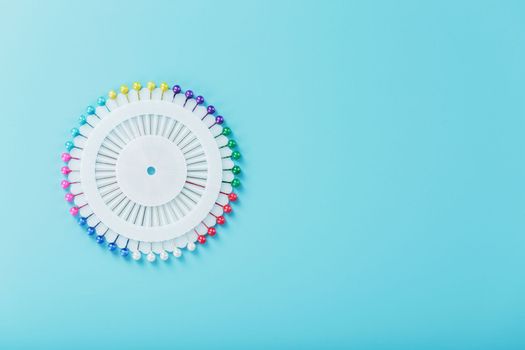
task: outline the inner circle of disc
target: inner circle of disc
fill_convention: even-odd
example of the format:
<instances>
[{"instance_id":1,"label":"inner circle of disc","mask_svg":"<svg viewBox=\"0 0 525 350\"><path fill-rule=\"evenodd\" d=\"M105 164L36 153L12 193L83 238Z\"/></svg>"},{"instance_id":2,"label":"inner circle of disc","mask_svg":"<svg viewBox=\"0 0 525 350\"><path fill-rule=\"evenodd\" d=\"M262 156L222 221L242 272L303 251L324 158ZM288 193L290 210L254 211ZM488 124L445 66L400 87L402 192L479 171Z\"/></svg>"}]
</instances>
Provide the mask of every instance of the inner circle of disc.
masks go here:
<instances>
[{"instance_id":1,"label":"inner circle of disc","mask_svg":"<svg viewBox=\"0 0 525 350\"><path fill-rule=\"evenodd\" d=\"M184 187L187 175L187 169L185 159L177 145L166 138L159 136L148 135L136 138L129 142L121 152L116 162L116 176L118 185L126 197L134 202L144 206L160 206L174 199Z\"/></svg>"}]
</instances>

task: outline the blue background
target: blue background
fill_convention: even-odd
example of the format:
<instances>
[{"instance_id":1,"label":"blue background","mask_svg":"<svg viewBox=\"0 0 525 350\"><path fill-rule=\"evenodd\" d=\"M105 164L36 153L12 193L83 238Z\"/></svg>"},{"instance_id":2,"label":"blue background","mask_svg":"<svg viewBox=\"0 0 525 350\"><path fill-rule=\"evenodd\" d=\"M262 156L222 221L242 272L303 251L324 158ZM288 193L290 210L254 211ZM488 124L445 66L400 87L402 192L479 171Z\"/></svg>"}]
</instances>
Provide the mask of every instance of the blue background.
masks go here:
<instances>
[{"instance_id":1,"label":"blue background","mask_svg":"<svg viewBox=\"0 0 525 350\"><path fill-rule=\"evenodd\" d=\"M0 348L139 348L229 348L484 349L524 349L525 291L524 179L525 5L518 1L360 1L173 2L141 1L37 2L3 1L0 8L1 162L0 331ZM96 245L69 216L60 186L59 157L69 132L86 106L111 89L136 80L177 83L205 96L225 117L243 153L243 189L227 228L203 247L179 261L149 265L127 262Z\"/></svg>"}]
</instances>

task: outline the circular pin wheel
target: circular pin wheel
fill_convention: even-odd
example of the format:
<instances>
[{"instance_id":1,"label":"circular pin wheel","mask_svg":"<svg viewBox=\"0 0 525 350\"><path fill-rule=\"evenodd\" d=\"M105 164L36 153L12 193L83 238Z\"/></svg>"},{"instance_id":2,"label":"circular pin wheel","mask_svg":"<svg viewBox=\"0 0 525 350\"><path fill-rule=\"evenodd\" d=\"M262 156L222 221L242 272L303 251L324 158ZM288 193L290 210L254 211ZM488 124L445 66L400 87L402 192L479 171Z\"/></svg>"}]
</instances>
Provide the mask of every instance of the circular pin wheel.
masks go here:
<instances>
[{"instance_id":1,"label":"circular pin wheel","mask_svg":"<svg viewBox=\"0 0 525 350\"><path fill-rule=\"evenodd\" d=\"M62 153L62 160L68 164L60 170L66 177L60 184L66 191L65 200L73 204L69 211L94 239L99 244L106 244L109 251L119 251L120 255L138 260L145 254L148 261L168 260L170 253L179 258L184 247L193 252L197 243L204 244L208 235L213 236L217 233L216 226L225 224L224 214L233 211L229 203L238 200L232 189L241 185L237 176L242 170L232 161L240 158L236 142L228 138L232 132L224 123L223 116L215 116L215 109L212 105L205 106L203 96L197 96L190 90L183 92L177 84L171 88L164 82L158 87L150 81L144 89L137 81L130 89L124 85L120 87L120 93L109 91L108 98L100 97L97 101L97 107L89 106L80 118L80 126L70 130L74 140L65 142L68 153Z\"/></svg>"}]
</instances>

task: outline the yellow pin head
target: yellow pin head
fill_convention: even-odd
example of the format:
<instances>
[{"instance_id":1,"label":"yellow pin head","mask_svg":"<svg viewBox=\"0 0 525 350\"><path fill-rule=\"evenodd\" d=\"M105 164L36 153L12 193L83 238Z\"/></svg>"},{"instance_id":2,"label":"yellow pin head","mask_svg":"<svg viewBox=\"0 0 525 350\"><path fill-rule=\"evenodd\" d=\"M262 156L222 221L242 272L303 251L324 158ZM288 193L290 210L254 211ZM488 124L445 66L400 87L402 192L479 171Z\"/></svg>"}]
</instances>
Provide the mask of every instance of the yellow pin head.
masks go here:
<instances>
[{"instance_id":1,"label":"yellow pin head","mask_svg":"<svg viewBox=\"0 0 525 350\"><path fill-rule=\"evenodd\" d=\"M113 90L111 90L110 92L109 90L108 97L113 100L116 99L117 95L117 93Z\"/></svg>"},{"instance_id":2,"label":"yellow pin head","mask_svg":"<svg viewBox=\"0 0 525 350\"><path fill-rule=\"evenodd\" d=\"M147 86L148 90L152 91L153 90L155 89L156 85L154 82L151 81L147 83Z\"/></svg>"},{"instance_id":3,"label":"yellow pin head","mask_svg":"<svg viewBox=\"0 0 525 350\"><path fill-rule=\"evenodd\" d=\"M169 90L169 85L166 83L164 82L160 84L160 88L162 92L164 92L168 90Z\"/></svg>"},{"instance_id":4,"label":"yellow pin head","mask_svg":"<svg viewBox=\"0 0 525 350\"><path fill-rule=\"evenodd\" d=\"M132 86L133 89L137 91L141 90L142 86L139 82L134 82Z\"/></svg>"},{"instance_id":5,"label":"yellow pin head","mask_svg":"<svg viewBox=\"0 0 525 350\"><path fill-rule=\"evenodd\" d=\"M127 95L129 91L129 90L128 86L124 85L121 85L120 90L121 93Z\"/></svg>"}]
</instances>

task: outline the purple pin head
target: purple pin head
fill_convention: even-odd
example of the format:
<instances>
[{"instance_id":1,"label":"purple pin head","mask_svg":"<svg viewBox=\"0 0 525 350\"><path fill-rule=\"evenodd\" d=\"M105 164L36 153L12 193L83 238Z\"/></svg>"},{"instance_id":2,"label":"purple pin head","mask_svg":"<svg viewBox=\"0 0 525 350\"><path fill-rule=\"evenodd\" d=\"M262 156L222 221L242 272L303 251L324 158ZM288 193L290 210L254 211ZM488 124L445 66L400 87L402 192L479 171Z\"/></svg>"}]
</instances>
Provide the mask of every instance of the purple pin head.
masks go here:
<instances>
[{"instance_id":1,"label":"purple pin head","mask_svg":"<svg viewBox=\"0 0 525 350\"><path fill-rule=\"evenodd\" d=\"M187 90L185 93L186 98L188 99L193 97L193 95L194 95L192 90Z\"/></svg>"},{"instance_id":2,"label":"purple pin head","mask_svg":"<svg viewBox=\"0 0 525 350\"><path fill-rule=\"evenodd\" d=\"M196 103L200 105L200 104L204 103L204 97L202 96L197 96L196 99Z\"/></svg>"},{"instance_id":3,"label":"purple pin head","mask_svg":"<svg viewBox=\"0 0 525 350\"><path fill-rule=\"evenodd\" d=\"M224 118L221 116L217 116L215 119L216 124L222 124L224 122Z\"/></svg>"},{"instance_id":4,"label":"purple pin head","mask_svg":"<svg viewBox=\"0 0 525 350\"><path fill-rule=\"evenodd\" d=\"M175 93L173 94L177 94L181 92L181 87L178 85L175 85L172 87L172 91Z\"/></svg>"},{"instance_id":5,"label":"purple pin head","mask_svg":"<svg viewBox=\"0 0 525 350\"><path fill-rule=\"evenodd\" d=\"M214 106L210 105L207 108L207 112L208 114L212 114L216 112L214 111L216 111Z\"/></svg>"}]
</instances>

